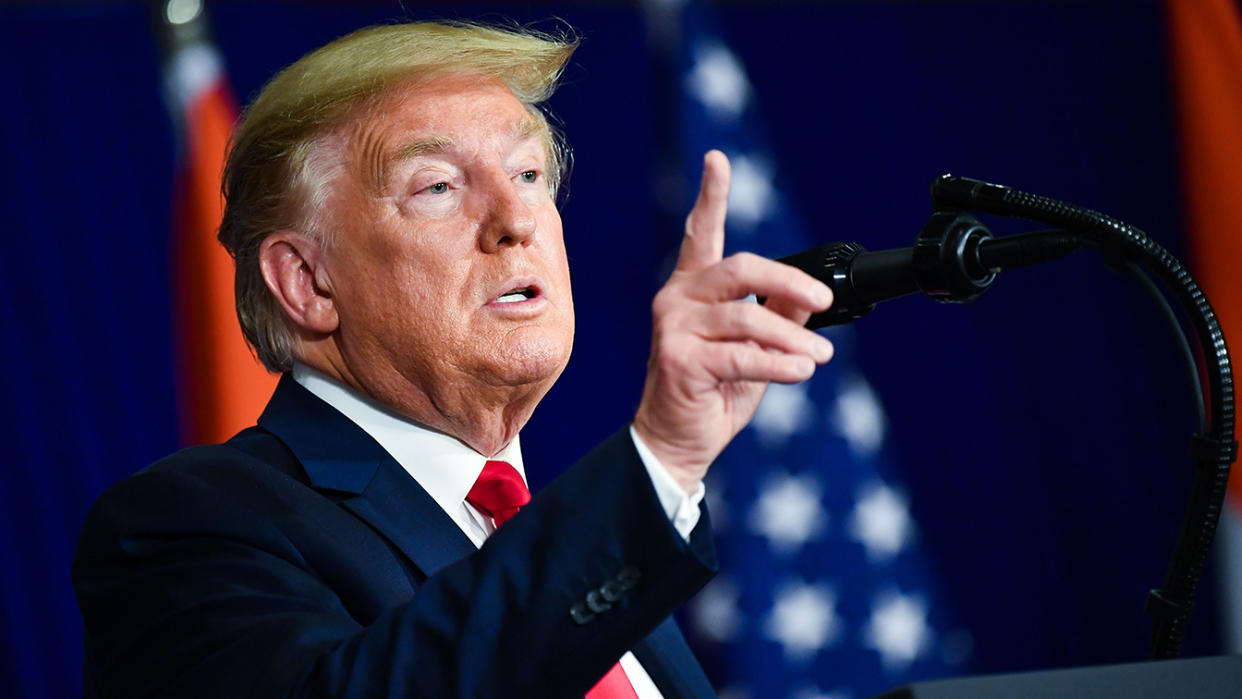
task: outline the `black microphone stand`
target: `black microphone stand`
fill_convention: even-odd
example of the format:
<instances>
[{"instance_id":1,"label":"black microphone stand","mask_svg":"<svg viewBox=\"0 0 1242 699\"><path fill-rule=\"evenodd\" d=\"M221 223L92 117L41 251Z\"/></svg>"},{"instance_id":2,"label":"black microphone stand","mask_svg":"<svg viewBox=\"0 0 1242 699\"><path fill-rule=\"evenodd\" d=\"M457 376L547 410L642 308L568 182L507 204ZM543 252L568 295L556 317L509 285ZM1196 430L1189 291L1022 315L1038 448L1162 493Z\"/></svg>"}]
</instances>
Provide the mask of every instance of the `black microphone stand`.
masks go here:
<instances>
[{"instance_id":1,"label":"black microphone stand","mask_svg":"<svg viewBox=\"0 0 1242 699\"><path fill-rule=\"evenodd\" d=\"M1199 403L1199 431L1190 438L1190 453L1196 465L1190 501L1163 584L1149 593L1145 608L1154 623L1149 655L1155 659L1177 657L1194 604L1195 595L1215 532L1238 444L1234 440L1234 401L1231 366L1223 332L1208 299L1183 264L1139 229L1089 209L996 185L946 174L932 183L932 199L934 208L966 209L995 215L1026 218L1064 229L1103 253L1115 265L1137 271L1144 266L1163 282L1183 309L1201 349L1202 366L1196 366L1195 376L1201 372L1207 381L1194 396ZM1194 353L1189 360L1196 365Z\"/></svg>"},{"instance_id":2,"label":"black microphone stand","mask_svg":"<svg viewBox=\"0 0 1242 699\"><path fill-rule=\"evenodd\" d=\"M1215 533L1237 444L1234 440L1234 405L1231 366L1223 333L1208 299L1183 264L1139 229L1089 209L973 179L944 174L930 187L934 212L912 248L871 252L854 243L831 243L780 259L814 275L834 289L834 307L811 317L806 326L813 328L849 322L870 312L879 301L920 291L943 303L971 301L990 287L999 271L1052 259L1084 245L1099 250L1113 268L1133 274L1157 300L1186 360L1195 395L1198 431L1190 437L1190 453L1196 465L1190 501L1163 584L1149 593L1144 609L1155 621L1149 654L1154 660L1178 657L1203 568ZM968 211L1033 220L1056 228L997 239ZM1202 352L1193 353L1175 313L1143 268L1150 270L1170 291L1185 313Z\"/></svg>"}]
</instances>

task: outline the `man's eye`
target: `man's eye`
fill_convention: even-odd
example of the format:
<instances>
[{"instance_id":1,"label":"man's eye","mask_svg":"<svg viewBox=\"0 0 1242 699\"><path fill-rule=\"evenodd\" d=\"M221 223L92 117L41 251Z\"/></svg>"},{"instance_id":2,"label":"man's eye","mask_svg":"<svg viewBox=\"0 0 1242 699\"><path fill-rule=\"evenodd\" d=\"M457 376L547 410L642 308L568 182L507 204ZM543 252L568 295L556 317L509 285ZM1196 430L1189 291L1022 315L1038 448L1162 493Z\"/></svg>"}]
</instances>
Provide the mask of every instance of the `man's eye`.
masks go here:
<instances>
[{"instance_id":1,"label":"man's eye","mask_svg":"<svg viewBox=\"0 0 1242 699\"><path fill-rule=\"evenodd\" d=\"M533 183L537 181L538 177L538 172L534 170L529 170L521 173L520 176L522 182L527 183Z\"/></svg>"},{"instance_id":2,"label":"man's eye","mask_svg":"<svg viewBox=\"0 0 1242 699\"><path fill-rule=\"evenodd\" d=\"M432 185L425 190L433 194L442 194L447 192L449 187L448 183L443 182L439 182Z\"/></svg>"}]
</instances>

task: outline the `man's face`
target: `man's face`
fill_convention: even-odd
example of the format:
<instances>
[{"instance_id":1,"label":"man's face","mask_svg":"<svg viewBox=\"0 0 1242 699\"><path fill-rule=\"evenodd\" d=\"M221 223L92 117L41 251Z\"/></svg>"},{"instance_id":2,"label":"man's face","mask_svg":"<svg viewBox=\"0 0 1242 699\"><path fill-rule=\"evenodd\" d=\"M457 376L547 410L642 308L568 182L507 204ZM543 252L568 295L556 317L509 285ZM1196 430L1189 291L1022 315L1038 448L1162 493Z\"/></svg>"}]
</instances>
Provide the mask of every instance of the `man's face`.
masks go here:
<instances>
[{"instance_id":1,"label":"man's face","mask_svg":"<svg viewBox=\"0 0 1242 699\"><path fill-rule=\"evenodd\" d=\"M341 325L338 334L343 360L366 392L395 407L406 408L411 387L441 413L464 392L485 388L534 387L545 393L563 369L570 354L574 325L570 280L559 214L548 190L544 128L499 80L453 75L396 89L373 113L381 116L345 126L341 132L346 167L329 200L335 240L324 256Z\"/></svg>"}]
</instances>

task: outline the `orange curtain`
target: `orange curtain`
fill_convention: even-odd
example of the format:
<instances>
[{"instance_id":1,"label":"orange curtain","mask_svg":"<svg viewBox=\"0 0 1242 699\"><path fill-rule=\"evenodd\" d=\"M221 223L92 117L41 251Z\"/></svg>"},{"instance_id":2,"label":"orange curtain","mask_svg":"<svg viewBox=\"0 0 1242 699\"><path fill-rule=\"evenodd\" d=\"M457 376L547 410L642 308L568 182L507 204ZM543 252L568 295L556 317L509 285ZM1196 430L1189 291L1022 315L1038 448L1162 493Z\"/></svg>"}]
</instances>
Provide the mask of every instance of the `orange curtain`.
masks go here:
<instances>
[{"instance_id":1,"label":"orange curtain","mask_svg":"<svg viewBox=\"0 0 1242 699\"><path fill-rule=\"evenodd\" d=\"M1236 367L1242 366L1236 359L1242 348L1242 276L1238 275L1242 259L1242 18L1235 0L1167 0L1166 7L1168 19L1173 83L1178 111L1183 172L1184 201L1192 269L1216 310ZM1230 500L1242 510L1242 471L1235 466L1231 475Z\"/></svg>"}]
</instances>

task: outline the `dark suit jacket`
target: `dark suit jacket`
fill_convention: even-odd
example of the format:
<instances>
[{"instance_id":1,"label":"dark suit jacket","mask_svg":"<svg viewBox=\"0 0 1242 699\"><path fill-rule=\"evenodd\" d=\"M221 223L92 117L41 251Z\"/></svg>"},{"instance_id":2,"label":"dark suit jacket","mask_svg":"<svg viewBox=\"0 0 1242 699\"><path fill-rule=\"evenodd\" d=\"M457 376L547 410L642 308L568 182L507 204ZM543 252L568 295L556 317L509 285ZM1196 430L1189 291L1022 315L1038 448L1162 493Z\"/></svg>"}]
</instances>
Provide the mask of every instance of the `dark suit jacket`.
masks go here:
<instances>
[{"instance_id":1,"label":"dark suit jacket","mask_svg":"<svg viewBox=\"0 0 1242 699\"><path fill-rule=\"evenodd\" d=\"M127 697L163 696L512 697L581 696L629 648L668 698L715 696L668 615L709 578L715 564L706 515L686 544L671 526L624 429L564 473L476 551L454 522L396 462L360 428L286 376L259 421L224 444L191 448L168 457L113 487L91 508L79 542L72 575L85 625L85 683L87 695Z\"/></svg>"}]
</instances>

